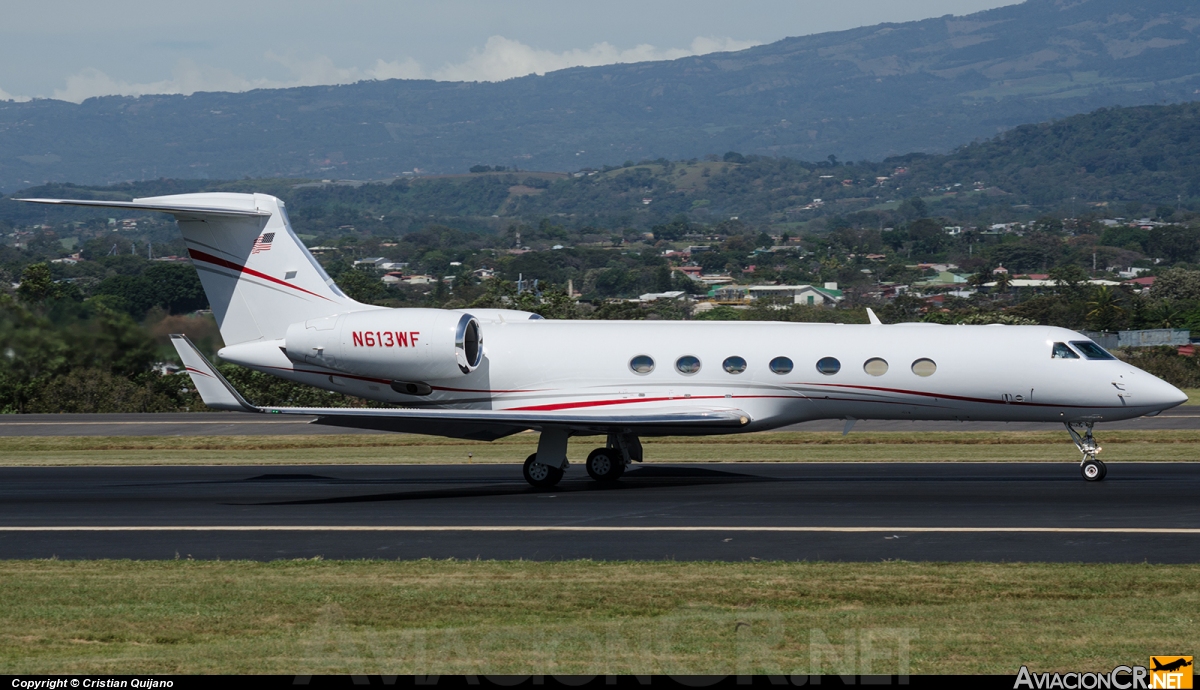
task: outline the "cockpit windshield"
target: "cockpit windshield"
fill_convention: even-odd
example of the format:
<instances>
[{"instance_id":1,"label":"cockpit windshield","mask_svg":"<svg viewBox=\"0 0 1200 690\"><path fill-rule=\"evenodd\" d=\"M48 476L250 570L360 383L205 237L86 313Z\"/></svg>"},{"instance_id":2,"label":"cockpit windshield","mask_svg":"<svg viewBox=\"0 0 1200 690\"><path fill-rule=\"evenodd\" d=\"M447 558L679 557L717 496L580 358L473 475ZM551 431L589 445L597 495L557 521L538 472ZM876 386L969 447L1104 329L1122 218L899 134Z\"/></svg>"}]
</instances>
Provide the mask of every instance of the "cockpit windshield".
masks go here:
<instances>
[{"instance_id":1,"label":"cockpit windshield","mask_svg":"<svg viewBox=\"0 0 1200 690\"><path fill-rule=\"evenodd\" d=\"M1079 356L1064 343L1058 342L1053 344L1052 354L1052 358L1073 359L1079 359Z\"/></svg>"},{"instance_id":2,"label":"cockpit windshield","mask_svg":"<svg viewBox=\"0 0 1200 690\"><path fill-rule=\"evenodd\" d=\"M1083 353L1086 358L1090 360L1113 360L1116 358L1092 341L1071 341L1070 344Z\"/></svg>"}]
</instances>

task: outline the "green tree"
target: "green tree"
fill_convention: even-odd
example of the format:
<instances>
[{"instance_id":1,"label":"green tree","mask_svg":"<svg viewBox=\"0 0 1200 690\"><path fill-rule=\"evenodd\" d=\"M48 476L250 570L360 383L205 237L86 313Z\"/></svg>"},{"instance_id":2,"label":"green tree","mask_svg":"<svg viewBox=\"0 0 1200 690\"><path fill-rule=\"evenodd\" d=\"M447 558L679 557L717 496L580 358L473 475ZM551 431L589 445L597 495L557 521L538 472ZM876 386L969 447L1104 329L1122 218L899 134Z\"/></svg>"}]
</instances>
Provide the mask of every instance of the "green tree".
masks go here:
<instances>
[{"instance_id":1,"label":"green tree","mask_svg":"<svg viewBox=\"0 0 1200 690\"><path fill-rule=\"evenodd\" d=\"M1143 324L1149 328L1180 328L1186 318L1185 312L1174 302L1170 300L1160 300L1152 305L1142 313Z\"/></svg>"},{"instance_id":2,"label":"green tree","mask_svg":"<svg viewBox=\"0 0 1200 690\"><path fill-rule=\"evenodd\" d=\"M1088 325L1095 330L1106 331L1116 330L1120 322L1125 317L1125 310L1122 305L1122 295L1107 285L1096 286L1092 293L1091 297L1087 302L1087 309L1086 316Z\"/></svg>"},{"instance_id":3,"label":"green tree","mask_svg":"<svg viewBox=\"0 0 1200 690\"><path fill-rule=\"evenodd\" d=\"M23 269L19 286L17 290L18 295L26 302L30 304L40 304L57 296L59 291L54 281L48 264L44 263L29 264Z\"/></svg>"},{"instance_id":4,"label":"green tree","mask_svg":"<svg viewBox=\"0 0 1200 690\"><path fill-rule=\"evenodd\" d=\"M1000 293L1007 293L1011 287L1013 278L1010 272L1006 271L999 271L994 274L996 291Z\"/></svg>"},{"instance_id":5,"label":"green tree","mask_svg":"<svg viewBox=\"0 0 1200 690\"><path fill-rule=\"evenodd\" d=\"M1182 269L1169 269L1158 274L1150 290L1151 297L1158 299L1180 301L1200 301L1200 271L1193 271Z\"/></svg>"},{"instance_id":6,"label":"green tree","mask_svg":"<svg viewBox=\"0 0 1200 690\"><path fill-rule=\"evenodd\" d=\"M1194 228L1175 225L1154 228L1150 231L1147 246L1147 251L1157 258L1162 258L1172 263L1194 261L1200 251L1200 228Z\"/></svg>"},{"instance_id":7,"label":"green tree","mask_svg":"<svg viewBox=\"0 0 1200 690\"><path fill-rule=\"evenodd\" d=\"M387 296L387 289L374 269L357 268L343 271L336 279L338 287L348 296L357 301L367 304L380 304Z\"/></svg>"},{"instance_id":8,"label":"green tree","mask_svg":"<svg viewBox=\"0 0 1200 690\"><path fill-rule=\"evenodd\" d=\"M1050 279L1054 280L1057 287L1062 288L1074 289L1084 282L1088 279L1087 273L1080 267L1074 264L1063 264L1052 268L1049 272Z\"/></svg>"}]
</instances>

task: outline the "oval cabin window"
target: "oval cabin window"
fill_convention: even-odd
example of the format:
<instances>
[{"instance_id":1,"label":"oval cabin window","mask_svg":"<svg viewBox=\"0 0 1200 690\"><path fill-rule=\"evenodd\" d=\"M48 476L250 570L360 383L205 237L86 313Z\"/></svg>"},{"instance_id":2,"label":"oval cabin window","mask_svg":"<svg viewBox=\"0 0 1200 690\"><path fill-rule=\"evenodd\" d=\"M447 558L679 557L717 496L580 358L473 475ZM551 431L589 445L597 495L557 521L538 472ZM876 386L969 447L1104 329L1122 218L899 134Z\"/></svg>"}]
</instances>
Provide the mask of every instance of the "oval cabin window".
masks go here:
<instances>
[{"instance_id":1,"label":"oval cabin window","mask_svg":"<svg viewBox=\"0 0 1200 690\"><path fill-rule=\"evenodd\" d=\"M701 367L701 362L697 357L691 356L683 356L678 359L676 363L676 368L681 374L689 375L697 373Z\"/></svg>"},{"instance_id":2,"label":"oval cabin window","mask_svg":"<svg viewBox=\"0 0 1200 690\"><path fill-rule=\"evenodd\" d=\"M631 370L635 373L640 374L647 374L653 371L655 365L654 361L651 357L644 355L634 357L629 364Z\"/></svg>"},{"instance_id":3,"label":"oval cabin window","mask_svg":"<svg viewBox=\"0 0 1200 690\"><path fill-rule=\"evenodd\" d=\"M883 376L888 370L888 363L884 360L880 358L873 358L868 360L864 365L864 371L871 376Z\"/></svg>"},{"instance_id":4,"label":"oval cabin window","mask_svg":"<svg viewBox=\"0 0 1200 690\"><path fill-rule=\"evenodd\" d=\"M818 360L816 367L819 372L825 375L834 375L840 371L840 362L838 359L831 357L826 357Z\"/></svg>"},{"instance_id":5,"label":"oval cabin window","mask_svg":"<svg viewBox=\"0 0 1200 690\"><path fill-rule=\"evenodd\" d=\"M725 371L731 374L739 374L745 371L747 367L747 363L744 358L737 356L732 356L725 359L723 363L723 367Z\"/></svg>"},{"instance_id":6,"label":"oval cabin window","mask_svg":"<svg viewBox=\"0 0 1200 690\"><path fill-rule=\"evenodd\" d=\"M769 366L772 372L781 375L790 373L793 369L793 361L786 357L776 357L770 361Z\"/></svg>"},{"instance_id":7,"label":"oval cabin window","mask_svg":"<svg viewBox=\"0 0 1200 690\"><path fill-rule=\"evenodd\" d=\"M911 368L914 374L923 377L927 377L933 375L937 369L937 364L927 357L914 361Z\"/></svg>"}]
</instances>

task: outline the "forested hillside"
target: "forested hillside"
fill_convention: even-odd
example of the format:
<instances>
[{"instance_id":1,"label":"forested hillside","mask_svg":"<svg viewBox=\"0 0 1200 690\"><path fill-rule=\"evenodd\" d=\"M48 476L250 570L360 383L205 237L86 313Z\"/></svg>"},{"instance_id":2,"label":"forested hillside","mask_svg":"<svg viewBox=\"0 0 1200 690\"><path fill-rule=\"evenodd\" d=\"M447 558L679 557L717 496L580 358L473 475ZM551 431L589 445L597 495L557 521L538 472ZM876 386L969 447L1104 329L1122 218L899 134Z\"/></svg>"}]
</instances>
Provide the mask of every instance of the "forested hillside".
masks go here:
<instances>
[{"instance_id":1,"label":"forested hillside","mask_svg":"<svg viewBox=\"0 0 1200 690\"><path fill-rule=\"evenodd\" d=\"M478 164L562 172L647 159L683 160L733 150L744 154L822 160L832 154L843 160L878 159L911 152L942 152L1021 124L1115 106L1192 101L1200 90L1200 5L1190 0L1157 0L1137 4L1123 0L1029 0L1024 3L961 17L947 17L793 38L747 50L660 62L571 69L496 83L455 83L395 80L339 86L177 96L105 97L74 104L50 100L0 104L0 191L48 182L108 183L161 178L241 179L245 176L380 179L411 171L458 173Z\"/></svg>"},{"instance_id":2,"label":"forested hillside","mask_svg":"<svg viewBox=\"0 0 1200 690\"><path fill-rule=\"evenodd\" d=\"M834 157L812 162L731 152L699 159L642 161L571 175L490 169L458 176L405 178L376 184L280 179L223 181L162 180L97 187L55 184L23 190L25 196L121 199L198 191L265 192L285 199L293 225L341 287L358 300L394 307L520 307L554 318L677 318L863 321L868 304L889 321L1043 323L1104 330L1149 327L1200 328L1200 203L1197 192L1197 103L1109 110L1021 128L942 156L918 154L872 162L842 163ZM210 353L220 342L210 316L194 314L207 303L173 222L152 214L29 205L3 198L0 208L0 352L0 411L154 411L196 406L185 381L156 374L153 363L174 358L165 334L184 331ZM699 297L709 289L678 270L684 266L737 283L838 284L845 298L838 308L756 306L743 312L724 305L698 314L687 301L627 302L644 293L682 291ZM227 371L259 402L278 404L363 404L232 368ZM1200 386L1200 364L1165 351L1144 353L1139 363L1181 385ZM1116 279L1131 267L1158 281L1150 291L1087 284L1087 278ZM1048 273L1055 286L1035 291L1003 287L1018 273ZM958 282L935 284L941 273L929 263L957 264ZM365 257L383 257L394 269L353 265ZM968 299L942 292L979 289ZM385 269L406 280L382 283Z\"/></svg>"},{"instance_id":3,"label":"forested hillside","mask_svg":"<svg viewBox=\"0 0 1200 690\"><path fill-rule=\"evenodd\" d=\"M1188 207L1200 201L1200 103L1108 109L1042 124L1024 125L986 141L969 144L947 155L912 154L878 161L840 162L834 157L814 162L730 152L682 161L655 160L611 166L580 175L495 171L440 177L407 177L383 183L325 183L291 179L265 179L232 181L158 180L101 187L44 184L12 195L119 199L200 191L266 192L284 199L300 231L316 236L352 233L395 234L420 229L433 220L479 231L503 229L514 221L535 224L547 217L568 228L594 228L601 232L629 229L647 230L685 215L693 222L714 224L736 216L744 223L762 224L792 233L839 224L889 226L913 217L912 199L920 198L926 212L961 224L1005 222L1050 214L1068 217L1091 214L1125 216L1150 212L1162 205ZM19 228L50 218L47 209L0 199L0 223ZM104 213L82 209L54 209L56 221L95 219Z\"/></svg>"}]
</instances>

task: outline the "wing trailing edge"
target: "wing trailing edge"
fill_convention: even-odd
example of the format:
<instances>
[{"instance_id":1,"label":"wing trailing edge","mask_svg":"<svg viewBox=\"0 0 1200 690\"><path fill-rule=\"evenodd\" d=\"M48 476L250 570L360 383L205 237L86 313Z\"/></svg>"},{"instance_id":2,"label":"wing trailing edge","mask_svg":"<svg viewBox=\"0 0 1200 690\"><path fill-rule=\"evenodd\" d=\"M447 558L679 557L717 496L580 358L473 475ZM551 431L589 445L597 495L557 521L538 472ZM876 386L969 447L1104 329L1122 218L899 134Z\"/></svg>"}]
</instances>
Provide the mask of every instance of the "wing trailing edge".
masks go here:
<instances>
[{"instance_id":1,"label":"wing trailing edge","mask_svg":"<svg viewBox=\"0 0 1200 690\"><path fill-rule=\"evenodd\" d=\"M681 435L725 429L732 431L748 425L751 420L746 412L736 409L701 409L693 408L659 409L635 414L625 413L610 414L462 409L348 408L277 407L252 405L220 374L185 335L173 334L171 339L204 403L214 409L297 416L316 417L315 423L339 427L431 435L478 440L493 440L524 431L551 428L565 428L576 434L604 434L616 432L635 432L650 435Z\"/></svg>"}]
</instances>

